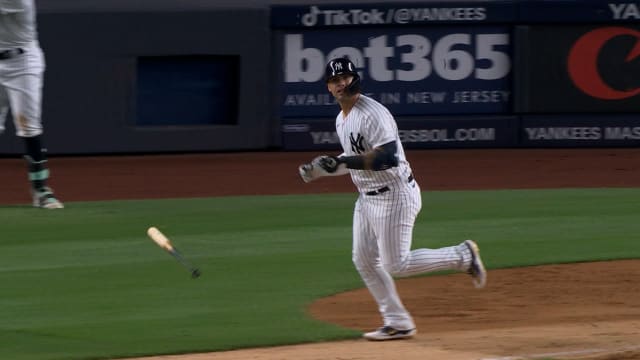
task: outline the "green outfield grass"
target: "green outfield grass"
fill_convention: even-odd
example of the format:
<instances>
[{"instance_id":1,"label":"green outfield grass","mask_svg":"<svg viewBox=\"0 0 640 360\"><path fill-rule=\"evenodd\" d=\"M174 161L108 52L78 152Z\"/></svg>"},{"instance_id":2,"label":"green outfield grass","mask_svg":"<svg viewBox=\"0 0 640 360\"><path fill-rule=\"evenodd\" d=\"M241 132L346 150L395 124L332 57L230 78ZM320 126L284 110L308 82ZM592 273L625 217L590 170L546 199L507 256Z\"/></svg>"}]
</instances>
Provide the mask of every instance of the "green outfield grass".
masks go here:
<instances>
[{"instance_id":1,"label":"green outfield grass","mask_svg":"<svg viewBox=\"0 0 640 360\"><path fill-rule=\"evenodd\" d=\"M354 194L245 197L68 203L63 211L44 211L22 206L0 206L0 360L99 359L159 353L200 352L269 345L321 341L359 336L357 332L307 318L304 308L317 298L363 286L351 263L351 225ZM540 264L640 257L639 189L582 189L574 190L427 192L423 194L423 209L415 226L414 247L437 247L455 244L469 237L479 242L488 269ZM193 281L187 271L146 237L146 228L154 225L166 233L187 258L200 266L203 276Z\"/></svg>"}]
</instances>

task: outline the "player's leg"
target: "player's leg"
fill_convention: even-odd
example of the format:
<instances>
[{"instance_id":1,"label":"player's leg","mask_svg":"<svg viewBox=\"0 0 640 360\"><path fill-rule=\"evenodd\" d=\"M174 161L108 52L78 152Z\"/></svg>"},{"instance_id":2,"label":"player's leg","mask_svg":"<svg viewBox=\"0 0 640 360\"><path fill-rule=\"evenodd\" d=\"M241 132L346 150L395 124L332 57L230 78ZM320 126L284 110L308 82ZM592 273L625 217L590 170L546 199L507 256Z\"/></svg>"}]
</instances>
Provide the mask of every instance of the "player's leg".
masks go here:
<instances>
[{"instance_id":1,"label":"player's leg","mask_svg":"<svg viewBox=\"0 0 640 360\"><path fill-rule=\"evenodd\" d=\"M433 249L426 248L411 250L414 222L421 208L421 197L419 185L412 186L410 184L402 188L393 190L385 200L380 199L379 204L380 210L378 211L380 219L376 221L376 231L379 235L381 257L385 268L394 276L401 277L436 271L449 270L465 271L469 269L472 261L472 253L469 247L464 242L458 245ZM382 221L383 218L397 219L395 221Z\"/></svg>"},{"instance_id":2,"label":"player's leg","mask_svg":"<svg viewBox=\"0 0 640 360\"><path fill-rule=\"evenodd\" d=\"M56 209L63 208L62 204L54 195L47 183L49 172L47 165L46 151L42 145L42 137L43 129L41 119L42 74L26 74L14 78L7 83L7 91L16 130L16 135L24 140L25 146L25 158L28 164L28 175L31 185L34 206L49 209Z\"/></svg>"},{"instance_id":3,"label":"player's leg","mask_svg":"<svg viewBox=\"0 0 640 360\"><path fill-rule=\"evenodd\" d=\"M410 315L402 303L396 289L394 281L390 274L385 270L381 263L375 235L367 217L363 202L359 200L355 205L353 224L353 251L352 256L354 264L365 284L377 303L379 311L383 319L383 327L373 332L364 334L365 338L372 340L385 340L397 338L409 337L415 334L415 325Z\"/></svg>"}]
</instances>

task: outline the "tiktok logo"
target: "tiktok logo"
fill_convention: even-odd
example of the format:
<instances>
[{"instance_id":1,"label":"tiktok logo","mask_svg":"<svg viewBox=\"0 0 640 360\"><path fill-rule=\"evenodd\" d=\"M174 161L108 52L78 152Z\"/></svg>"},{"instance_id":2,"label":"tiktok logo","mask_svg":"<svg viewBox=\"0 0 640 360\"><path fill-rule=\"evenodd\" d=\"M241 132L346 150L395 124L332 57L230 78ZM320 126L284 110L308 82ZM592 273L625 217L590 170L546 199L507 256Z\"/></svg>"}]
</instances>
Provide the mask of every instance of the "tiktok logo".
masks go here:
<instances>
[{"instance_id":1,"label":"tiktok logo","mask_svg":"<svg viewBox=\"0 0 640 360\"><path fill-rule=\"evenodd\" d=\"M598 69L598 58L605 44L612 39L619 36L632 36L636 39L635 44L624 60L626 64L640 57L640 32L633 29L621 27L604 27L589 32L580 37L574 44L568 56L568 72L571 79L576 86L583 92L595 98L606 100L619 100L629 98L640 94L640 87L625 90L613 88L605 82Z\"/></svg>"}]
</instances>

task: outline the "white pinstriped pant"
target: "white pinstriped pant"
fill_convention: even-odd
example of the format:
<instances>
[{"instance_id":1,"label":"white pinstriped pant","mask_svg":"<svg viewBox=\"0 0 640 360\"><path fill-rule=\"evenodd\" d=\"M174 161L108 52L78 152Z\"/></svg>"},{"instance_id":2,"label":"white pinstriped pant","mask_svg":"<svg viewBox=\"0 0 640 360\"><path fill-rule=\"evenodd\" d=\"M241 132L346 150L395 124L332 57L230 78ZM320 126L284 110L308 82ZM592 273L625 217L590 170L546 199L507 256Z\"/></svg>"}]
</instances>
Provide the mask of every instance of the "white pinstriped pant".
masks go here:
<instances>
[{"instance_id":1,"label":"white pinstriped pant","mask_svg":"<svg viewBox=\"0 0 640 360\"><path fill-rule=\"evenodd\" d=\"M385 325L403 330L416 328L413 320L399 298L392 276L400 277L441 270L463 270L468 268L472 257L468 249L464 244L437 249L418 249L411 251L412 235L414 223L422 205L420 187L414 179L408 183L404 182L390 186L390 191L376 195L361 194L355 205L353 224L353 248L352 259L357 270L377 303Z\"/></svg>"}]
</instances>

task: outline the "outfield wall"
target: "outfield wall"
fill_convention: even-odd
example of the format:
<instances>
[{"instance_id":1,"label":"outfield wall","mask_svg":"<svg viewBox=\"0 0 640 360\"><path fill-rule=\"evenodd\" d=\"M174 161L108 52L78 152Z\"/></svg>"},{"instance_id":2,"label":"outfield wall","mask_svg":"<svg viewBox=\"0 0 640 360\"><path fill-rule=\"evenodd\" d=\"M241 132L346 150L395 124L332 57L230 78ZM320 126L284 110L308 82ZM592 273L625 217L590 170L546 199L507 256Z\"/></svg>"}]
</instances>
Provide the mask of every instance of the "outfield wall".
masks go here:
<instances>
[{"instance_id":1,"label":"outfield wall","mask_svg":"<svg viewBox=\"0 0 640 360\"><path fill-rule=\"evenodd\" d=\"M278 127L269 116L268 82L270 47L268 8L245 8L232 10L191 0L146 2L147 7L141 7L141 1L70 1L52 0L43 2L38 18L40 40L47 62L43 99L43 114L46 144L52 154L68 154L203 151L267 148L271 142L271 128ZM13 134L12 124L0 139L0 153L22 153L22 144Z\"/></svg>"},{"instance_id":2,"label":"outfield wall","mask_svg":"<svg viewBox=\"0 0 640 360\"><path fill-rule=\"evenodd\" d=\"M339 149L332 122L338 109L321 79L326 60L336 56L349 56L361 71L364 91L387 105L396 116L403 142L410 148L640 146L640 4L636 1L487 1L355 2L351 4L332 4L322 0L315 2L263 0L240 2L89 0L84 1L40 0L38 17L41 43L47 59L43 108L46 142L52 154L128 153L281 149L290 150ZM0 140L0 154L19 154L23 150L10 125Z\"/></svg>"},{"instance_id":3,"label":"outfield wall","mask_svg":"<svg viewBox=\"0 0 640 360\"><path fill-rule=\"evenodd\" d=\"M271 19L275 31L276 59L280 72L277 116L282 122L282 143L288 149L326 149L338 143L335 135L327 132L334 124L336 107L320 78L320 65L335 56L348 56L361 71L365 92L382 102L395 114L406 146L412 148L638 146L640 140L640 3L605 1L511 1L442 3L399 3L322 6L287 6L273 8Z\"/></svg>"}]
</instances>

